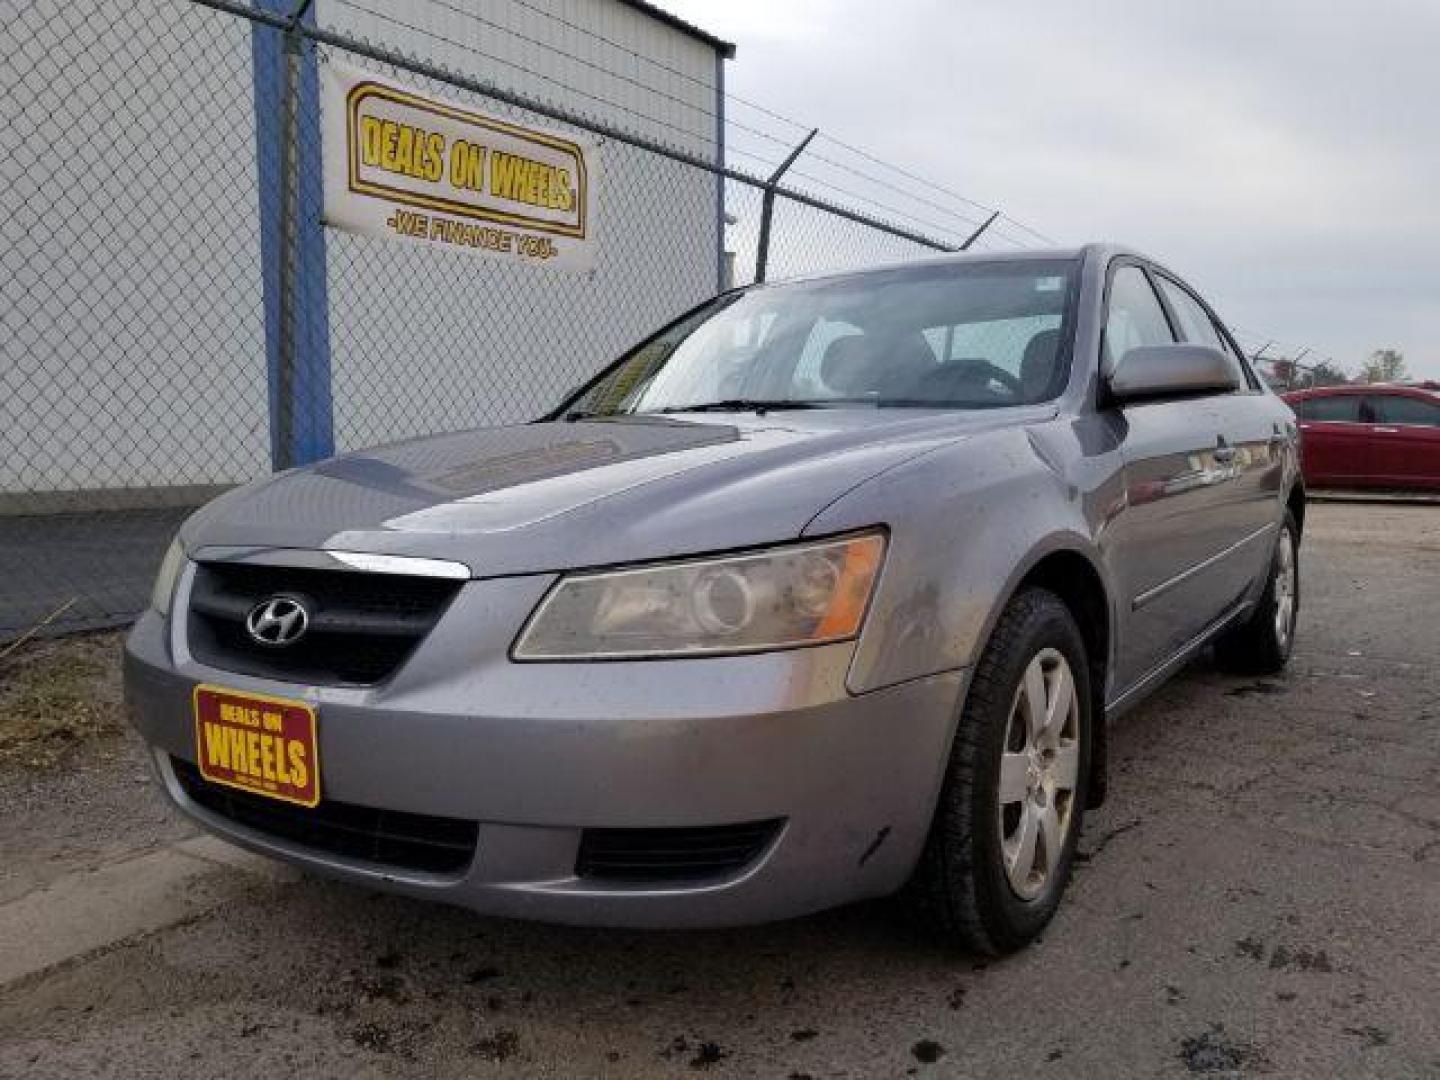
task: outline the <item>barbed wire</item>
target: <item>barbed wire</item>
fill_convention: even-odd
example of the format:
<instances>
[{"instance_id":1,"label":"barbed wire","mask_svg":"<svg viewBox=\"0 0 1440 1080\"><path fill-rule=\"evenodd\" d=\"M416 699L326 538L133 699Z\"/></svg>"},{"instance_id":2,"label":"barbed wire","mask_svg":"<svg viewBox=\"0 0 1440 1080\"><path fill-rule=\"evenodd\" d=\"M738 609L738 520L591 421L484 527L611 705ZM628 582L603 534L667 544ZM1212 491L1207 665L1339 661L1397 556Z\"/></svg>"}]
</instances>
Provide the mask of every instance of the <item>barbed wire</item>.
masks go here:
<instances>
[{"instance_id":1,"label":"barbed wire","mask_svg":"<svg viewBox=\"0 0 1440 1080\"><path fill-rule=\"evenodd\" d=\"M973 246L978 251L1058 245L1052 236L991 205L823 130L815 139L873 166L878 173L812 147L786 176L806 187L840 197L855 207L935 235L937 239L955 246L991 215L997 215ZM773 171L810 127L801 121L743 95L728 91L719 96L726 106L718 115L714 107L696 103L651 82L594 61L554 43L504 24L448 0L424 0L429 4L470 22L535 47L694 113L697 119L712 125L723 121L725 153L757 166L764 176ZM549 83L567 94L622 113L689 140L708 138L708 131L696 130L545 74L355 0L333 0L336 5L354 10ZM715 96L716 84L527 0L510 0L511 4L555 25L584 35L636 63ZM1290 358L1315 355L1314 347L1288 343L1259 331L1234 329L1237 337L1248 337L1247 351L1280 350ZM736 106L786 127L784 135L737 118L730 107ZM863 184L886 189L884 198L818 173L822 165ZM736 141L740 135L777 149L773 157ZM1314 360L1335 364L1334 358L1318 356ZM938 201L937 193L952 202Z\"/></svg>"},{"instance_id":2,"label":"barbed wire","mask_svg":"<svg viewBox=\"0 0 1440 1080\"><path fill-rule=\"evenodd\" d=\"M928 194L921 194L829 155L811 151L806 158L883 188L891 198L898 196L965 224L967 234L989 215L999 214L988 230L1016 247L1035 246L1015 234L1017 230L1048 246L1057 243L1047 235L993 207L854 146L824 131L819 138L910 183L921 185ZM689 129L614 100L539 73L481 49L354 0L334 0L338 4L554 84L568 94L590 100L691 139L707 137L708 132ZM611 68L445 0L425 0L429 4L472 22L539 48L694 112L701 120L719 121L715 108L697 104L649 82ZM554 24L595 39L628 58L714 94L714 84L525 0L510 0L514 4ZM727 134L739 131L789 152L796 140L736 119L727 107L733 103L784 125L797 133L810 130L802 122L740 95L726 91L724 121ZM862 207L875 207L915 224L926 221L921 215L815 176L813 170L793 174L826 186L831 192L843 192ZM785 155L772 159L752 149L734 148L737 154L772 170ZM969 213L937 201L933 196L937 191L971 209ZM946 229L931 222L927 227ZM733 148L727 136L727 151Z\"/></svg>"}]
</instances>

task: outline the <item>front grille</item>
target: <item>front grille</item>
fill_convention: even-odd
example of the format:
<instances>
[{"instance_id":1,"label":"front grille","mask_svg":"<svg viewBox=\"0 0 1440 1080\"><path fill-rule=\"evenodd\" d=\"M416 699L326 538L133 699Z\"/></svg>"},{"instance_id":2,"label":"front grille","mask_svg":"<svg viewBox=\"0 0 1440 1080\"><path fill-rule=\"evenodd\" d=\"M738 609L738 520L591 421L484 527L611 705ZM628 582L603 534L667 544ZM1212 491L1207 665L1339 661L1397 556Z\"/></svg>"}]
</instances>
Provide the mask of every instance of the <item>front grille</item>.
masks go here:
<instances>
[{"instance_id":1,"label":"front grille","mask_svg":"<svg viewBox=\"0 0 1440 1080\"><path fill-rule=\"evenodd\" d=\"M783 822L778 819L741 824L687 828L584 829L575 871L581 877L630 882L664 882L698 880L733 875L758 859L776 836Z\"/></svg>"},{"instance_id":2,"label":"front grille","mask_svg":"<svg viewBox=\"0 0 1440 1080\"><path fill-rule=\"evenodd\" d=\"M220 669L288 681L318 684L371 685L391 676L431 629L461 586L454 580L350 571L214 562L198 564L191 593L188 633L191 651L199 661ZM296 643L280 647L256 643L247 633L246 618L256 605L277 595L299 599L310 613L310 628Z\"/></svg>"},{"instance_id":3,"label":"front grille","mask_svg":"<svg viewBox=\"0 0 1440 1080\"><path fill-rule=\"evenodd\" d=\"M399 869L435 873L456 873L468 866L474 857L479 825L474 821L384 810L322 799L318 806L311 810L205 781L193 763L171 757L172 769L183 791L194 803L217 815L261 833L322 852Z\"/></svg>"}]
</instances>

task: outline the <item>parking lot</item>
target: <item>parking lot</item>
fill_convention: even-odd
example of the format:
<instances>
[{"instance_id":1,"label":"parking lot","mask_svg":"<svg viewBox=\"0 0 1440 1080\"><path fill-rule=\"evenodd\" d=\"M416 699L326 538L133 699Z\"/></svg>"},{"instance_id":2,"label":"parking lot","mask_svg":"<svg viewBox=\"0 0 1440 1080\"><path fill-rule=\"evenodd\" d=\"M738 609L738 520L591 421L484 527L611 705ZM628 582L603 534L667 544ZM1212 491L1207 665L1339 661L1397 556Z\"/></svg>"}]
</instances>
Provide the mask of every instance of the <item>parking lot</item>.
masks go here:
<instances>
[{"instance_id":1,"label":"parking lot","mask_svg":"<svg viewBox=\"0 0 1440 1080\"><path fill-rule=\"evenodd\" d=\"M1045 940L1018 957L989 962L937 948L905 927L888 904L867 905L773 926L701 933L632 933L503 922L299 876L197 836L159 801L133 736L104 736L41 770L9 764L0 775L0 1076L693 1076L831 1077L948 1076L1440 1076L1440 506L1314 504L1302 553L1302 618L1296 657L1283 679L1237 680L1198 663L1116 727L1110 802L1088 820L1076 880Z\"/></svg>"}]
</instances>

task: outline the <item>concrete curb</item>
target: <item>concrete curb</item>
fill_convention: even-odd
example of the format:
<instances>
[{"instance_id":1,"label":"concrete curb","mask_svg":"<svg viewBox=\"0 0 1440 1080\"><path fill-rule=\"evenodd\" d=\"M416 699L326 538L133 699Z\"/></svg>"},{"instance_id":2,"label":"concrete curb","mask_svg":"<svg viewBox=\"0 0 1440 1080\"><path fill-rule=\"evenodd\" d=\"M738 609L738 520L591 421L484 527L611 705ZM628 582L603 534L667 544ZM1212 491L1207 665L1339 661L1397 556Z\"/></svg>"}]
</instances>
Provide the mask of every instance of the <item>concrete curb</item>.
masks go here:
<instances>
[{"instance_id":1,"label":"concrete curb","mask_svg":"<svg viewBox=\"0 0 1440 1080\"><path fill-rule=\"evenodd\" d=\"M218 879L234 869L276 880L293 880L296 875L284 867L245 853L213 837L201 836L155 851L66 876L0 907L0 940L7 944L0 952L0 986L141 934L171 926L216 908L226 899L225 883Z\"/></svg>"}]
</instances>

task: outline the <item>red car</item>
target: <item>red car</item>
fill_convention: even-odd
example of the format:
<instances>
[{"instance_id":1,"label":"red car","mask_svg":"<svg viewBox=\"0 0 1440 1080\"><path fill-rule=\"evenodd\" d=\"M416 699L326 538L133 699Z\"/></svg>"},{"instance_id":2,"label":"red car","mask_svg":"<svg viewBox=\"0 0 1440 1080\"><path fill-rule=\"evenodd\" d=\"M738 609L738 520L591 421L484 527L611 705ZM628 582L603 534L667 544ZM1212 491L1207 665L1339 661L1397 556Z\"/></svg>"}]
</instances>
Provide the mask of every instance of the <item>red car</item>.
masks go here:
<instances>
[{"instance_id":1,"label":"red car","mask_svg":"<svg viewBox=\"0 0 1440 1080\"><path fill-rule=\"evenodd\" d=\"M1440 490L1440 394L1432 383L1419 386L1391 385L1338 386L1291 392L1282 395L1299 417L1303 470L1307 485L1313 488Z\"/></svg>"}]
</instances>

